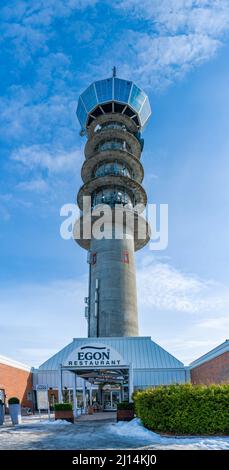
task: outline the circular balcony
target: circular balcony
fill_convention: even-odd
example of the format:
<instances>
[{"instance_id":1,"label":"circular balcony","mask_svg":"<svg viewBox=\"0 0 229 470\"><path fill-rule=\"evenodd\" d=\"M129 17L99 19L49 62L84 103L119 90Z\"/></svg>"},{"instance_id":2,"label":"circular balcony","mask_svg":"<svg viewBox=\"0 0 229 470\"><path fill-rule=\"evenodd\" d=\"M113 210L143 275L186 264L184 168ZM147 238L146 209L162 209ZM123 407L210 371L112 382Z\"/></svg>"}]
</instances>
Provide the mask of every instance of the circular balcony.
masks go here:
<instances>
[{"instance_id":1,"label":"circular balcony","mask_svg":"<svg viewBox=\"0 0 229 470\"><path fill-rule=\"evenodd\" d=\"M134 121L130 118L122 114L118 113L111 113L109 114L105 114L97 117L90 125L87 130L87 134L89 138L92 138L95 134L106 131L104 127L103 129L103 125L111 123L111 124L115 121L120 123L129 132L133 134L138 132L138 127Z\"/></svg>"},{"instance_id":2,"label":"circular balcony","mask_svg":"<svg viewBox=\"0 0 229 470\"><path fill-rule=\"evenodd\" d=\"M100 144L111 142L110 149L108 150L119 151L125 151L135 156L140 160L141 152L141 145L138 139L130 133L126 131L119 129L107 129L97 133L92 138L88 140L85 146L85 158L88 159L95 155L95 153L99 153L107 150L96 150ZM126 143L126 149L117 143L119 142ZM114 142L114 146L112 148L112 141ZM118 145L115 146L115 141Z\"/></svg>"},{"instance_id":3,"label":"circular balcony","mask_svg":"<svg viewBox=\"0 0 229 470\"><path fill-rule=\"evenodd\" d=\"M147 196L145 191L141 185L136 181L125 176L121 176L107 175L108 176L94 178L93 180L89 181L82 186L79 191L77 197L77 202L80 210L83 210L83 196L90 196L97 190L101 188L113 187L118 188L125 188L127 192L132 194L133 200L133 205L141 204L143 206L142 211L143 211L145 206L147 202Z\"/></svg>"},{"instance_id":4,"label":"circular balcony","mask_svg":"<svg viewBox=\"0 0 229 470\"><path fill-rule=\"evenodd\" d=\"M127 216L123 220L123 227L125 231L125 229L127 222L129 225L129 221L133 220L133 223L131 223L131 229L133 228L134 243L134 247L135 251L137 251L144 247L150 240L151 231L150 226L145 218L137 212L134 211L125 207L124 209ZM90 250L91 239L93 238L93 223L99 219L99 215L94 215L92 211L82 215L75 223L73 229L73 237L76 243L86 250ZM115 209L112 209L112 223L116 224L115 223L115 219L116 213L118 216L118 220L120 220L120 216L119 211L123 213L123 209L115 206ZM84 233L88 233L88 238L84 238ZM96 209L98 210L100 206L97 206ZM133 219L130 219L132 215ZM102 205L101 210L102 212Z\"/></svg>"},{"instance_id":5,"label":"circular balcony","mask_svg":"<svg viewBox=\"0 0 229 470\"><path fill-rule=\"evenodd\" d=\"M142 182L144 175L144 171L143 167L138 158L133 155L131 155L124 151L120 150L107 150L96 154L84 162L81 172L81 176L84 183L86 183L94 178L94 172L97 165L104 162L112 162L117 160L119 163L126 162L127 167L131 168L134 176L133 177L138 183Z\"/></svg>"}]
</instances>

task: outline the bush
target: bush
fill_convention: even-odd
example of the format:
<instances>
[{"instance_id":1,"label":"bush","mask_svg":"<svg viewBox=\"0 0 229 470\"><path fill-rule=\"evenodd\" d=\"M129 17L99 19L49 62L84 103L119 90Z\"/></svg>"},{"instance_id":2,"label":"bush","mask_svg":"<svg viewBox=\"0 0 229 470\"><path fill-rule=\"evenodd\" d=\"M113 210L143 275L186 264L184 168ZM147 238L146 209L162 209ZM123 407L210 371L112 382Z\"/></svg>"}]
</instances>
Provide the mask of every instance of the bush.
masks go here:
<instances>
[{"instance_id":1,"label":"bush","mask_svg":"<svg viewBox=\"0 0 229 470\"><path fill-rule=\"evenodd\" d=\"M72 410L73 408L71 403L56 403L54 406L54 410L57 411L61 411Z\"/></svg>"},{"instance_id":2,"label":"bush","mask_svg":"<svg viewBox=\"0 0 229 470\"><path fill-rule=\"evenodd\" d=\"M134 410L134 403L130 403L126 401L125 403L125 401L117 404L117 409L120 410Z\"/></svg>"},{"instance_id":3,"label":"bush","mask_svg":"<svg viewBox=\"0 0 229 470\"><path fill-rule=\"evenodd\" d=\"M0 406L3 405L3 402L0 398Z\"/></svg>"},{"instance_id":4,"label":"bush","mask_svg":"<svg viewBox=\"0 0 229 470\"><path fill-rule=\"evenodd\" d=\"M176 385L164 386L135 393L133 397L135 405L135 410L137 415L145 426L153 431L177 433L182 434L229 434L229 416L228 412L229 396L229 385L195 386L188 384L183 385Z\"/></svg>"},{"instance_id":5,"label":"bush","mask_svg":"<svg viewBox=\"0 0 229 470\"><path fill-rule=\"evenodd\" d=\"M11 397L8 401L9 406L11 404L20 404L20 400L16 397Z\"/></svg>"}]
</instances>

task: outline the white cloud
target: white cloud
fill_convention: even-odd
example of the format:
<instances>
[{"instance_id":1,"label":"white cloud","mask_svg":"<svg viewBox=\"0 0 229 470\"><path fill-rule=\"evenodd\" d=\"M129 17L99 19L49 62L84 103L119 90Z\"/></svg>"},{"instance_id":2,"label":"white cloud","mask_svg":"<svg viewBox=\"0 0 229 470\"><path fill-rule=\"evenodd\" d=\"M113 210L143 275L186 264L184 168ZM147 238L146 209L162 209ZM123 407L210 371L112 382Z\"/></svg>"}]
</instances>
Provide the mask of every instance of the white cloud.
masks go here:
<instances>
[{"instance_id":1,"label":"white cloud","mask_svg":"<svg viewBox=\"0 0 229 470\"><path fill-rule=\"evenodd\" d=\"M11 156L12 160L19 162L29 169L47 169L51 173L61 173L71 171L76 171L77 168L79 168L82 161L82 151L79 149L75 149L71 151L56 150L44 145L35 145L27 147L22 147L17 150L13 151ZM41 180L34 180L34 184L36 187L36 181L38 186L45 188L45 182ZM20 183L20 189L29 189L29 183Z\"/></svg>"},{"instance_id":2,"label":"white cloud","mask_svg":"<svg viewBox=\"0 0 229 470\"><path fill-rule=\"evenodd\" d=\"M33 88L24 88L15 86L10 88L10 97L3 98L0 104L1 122L1 134L4 139L17 144L18 141L31 142L37 142L41 141L45 143L54 141L56 146L61 145L71 146L77 140L76 127L77 123L75 114L76 104L75 95L64 85L65 90L48 96L41 81Z\"/></svg>"},{"instance_id":3,"label":"white cloud","mask_svg":"<svg viewBox=\"0 0 229 470\"><path fill-rule=\"evenodd\" d=\"M41 0L30 0L29 2L19 1L16 0L11 6L3 6L1 9L1 40L11 41L17 52L17 57L23 62L31 61L31 56L38 50L48 51L47 42L55 36L54 30L52 28L52 23L57 19L62 19L67 18L77 11L86 9L87 7L96 5L97 0L49 0L48 2Z\"/></svg>"},{"instance_id":4,"label":"white cloud","mask_svg":"<svg viewBox=\"0 0 229 470\"><path fill-rule=\"evenodd\" d=\"M222 342L221 340L218 341L213 339L212 337L205 339L200 339L196 340L194 337L190 337L188 334L184 334L183 337L178 337L174 339L161 339L160 344L162 346L177 357L177 358L182 360L186 366L199 357L208 352Z\"/></svg>"},{"instance_id":5,"label":"white cloud","mask_svg":"<svg viewBox=\"0 0 229 470\"><path fill-rule=\"evenodd\" d=\"M192 68L211 58L223 43L224 34L229 29L229 1L225 0L211 2L202 0L144 0L140 2L136 0L120 0L114 5L126 14L138 18L142 24L141 33L138 29L125 31L116 49L115 58L117 64L127 77L132 78L133 71L136 78L146 87L153 87L157 89L164 88L182 77Z\"/></svg>"},{"instance_id":6,"label":"white cloud","mask_svg":"<svg viewBox=\"0 0 229 470\"><path fill-rule=\"evenodd\" d=\"M87 276L83 275L80 280L66 279L68 280L49 281L42 283L27 283L1 287L0 292L0 308L1 316L0 333L1 353L7 356L14 357L21 361L33 366L37 366L47 359L51 355L70 342L73 337L86 337L86 321L84 317L84 298L87 294Z\"/></svg>"},{"instance_id":7,"label":"white cloud","mask_svg":"<svg viewBox=\"0 0 229 470\"><path fill-rule=\"evenodd\" d=\"M151 263L150 258L144 258L137 277L138 299L141 334L149 335L156 341L181 360L188 363L225 340L225 329L228 323L226 317L219 314L220 310L216 308L219 299L222 312L228 305L228 297L220 297L219 288L215 283L198 279L193 275L188 275L180 272L170 265L155 261ZM31 365L38 365L71 341L73 337L87 337L87 325L84 315L84 299L88 291L88 276L84 274L77 280L71 279L4 286L0 290L0 311L2 312L0 330L0 337L2 354L12 356L12 350L18 359ZM215 321L209 322L209 314Z\"/></svg>"},{"instance_id":8,"label":"white cloud","mask_svg":"<svg viewBox=\"0 0 229 470\"><path fill-rule=\"evenodd\" d=\"M229 307L229 295L224 287L212 281L201 279L192 274L187 274L180 271L168 264L159 262L147 257L143 260L142 264L139 268L137 274L138 289L140 293L139 299L139 303L142 309L149 307L163 311L167 311L200 314L204 312L213 312L217 315L222 311Z\"/></svg>"},{"instance_id":9,"label":"white cloud","mask_svg":"<svg viewBox=\"0 0 229 470\"><path fill-rule=\"evenodd\" d=\"M138 18L152 21L155 31L171 33L171 34L183 32L185 28L186 32L206 34L213 37L224 33L229 26L229 4L228 0L216 0L212 1L206 0L143 0L140 2L137 0L117 0L116 7L120 8Z\"/></svg>"},{"instance_id":10,"label":"white cloud","mask_svg":"<svg viewBox=\"0 0 229 470\"><path fill-rule=\"evenodd\" d=\"M218 316L215 318L209 318L199 323L199 327L210 329L220 329L229 328L229 315L225 316Z\"/></svg>"},{"instance_id":11,"label":"white cloud","mask_svg":"<svg viewBox=\"0 0 229 470\"><path fill-rule=\"evenodd\" d=\"M47 191L49 187L47 183L47 182L42 179L34 179L36 180L24 181L22 182L17 185L17 189L24 191L28 191L45 192Z\"/></svg>"}]
</instances>

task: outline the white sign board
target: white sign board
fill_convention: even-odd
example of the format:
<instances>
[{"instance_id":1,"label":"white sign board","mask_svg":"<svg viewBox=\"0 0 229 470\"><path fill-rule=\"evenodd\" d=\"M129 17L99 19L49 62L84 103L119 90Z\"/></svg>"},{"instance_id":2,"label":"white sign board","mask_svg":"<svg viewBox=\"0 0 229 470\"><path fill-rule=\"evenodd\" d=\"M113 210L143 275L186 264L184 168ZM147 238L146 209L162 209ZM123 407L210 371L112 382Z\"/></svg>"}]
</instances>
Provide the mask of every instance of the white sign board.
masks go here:
<instances>
[{"instance_id":1,"label":"white sign board","mask_svg":"<svg viewBox=\"0 0 229 470\"><path fill-rule=\"evenodd\" d=\"M49 410L48 390L48 386L46 385L37 385L36 388L37 402L37 406L38 410Z\"/></svg>"},{"instance_id":2,"label":"white sign board","mask_svg":"<svg viewBox=\"0 0 229 470\"><path fill-rule=\"evenodd\" d=\"M119 353L109 346L104 344L98 343L93 343L89 342L88 344L83 344L72 352L68 357L63 366L68 367L72 367L83 368L87 367L116 366L122 366L127 365L125 360L121 356Z\"/></svg>"}]
</instances>

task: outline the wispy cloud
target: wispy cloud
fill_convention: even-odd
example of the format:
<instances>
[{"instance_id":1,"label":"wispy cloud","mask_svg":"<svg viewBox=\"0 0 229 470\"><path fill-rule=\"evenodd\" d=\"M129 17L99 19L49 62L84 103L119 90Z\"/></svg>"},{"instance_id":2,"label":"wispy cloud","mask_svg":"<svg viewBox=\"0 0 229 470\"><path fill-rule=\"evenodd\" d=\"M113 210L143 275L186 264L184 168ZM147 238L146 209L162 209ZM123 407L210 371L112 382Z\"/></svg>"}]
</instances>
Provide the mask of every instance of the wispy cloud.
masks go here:
<instances>
[{"instance_id":1,"label":"wispy cloud","mask_svg":"<svg viewBox=\"0 0 229 470\"><path fill-rule=\"evenodd\" d=\"M152 21L154 29L159 32L170 33L179 33L185 30L189 32L196 33L206 34L213 37L225 32L229 26L229 19L228 14L229 8L229 4L228 0L216 0L212 1L206 0L144 0L140 3L136 0L117 0L115 4L117 8L121 9L136 17L147 20Z\"/></svg>"},{"instance_id":2,"label":"wispy cloud","mask_svg":"<svg viewBox=\"0 0 229 470\"><path fill-rule=\"evenodd\" d=\"M9 6L3 6L1 9L1 40L10 41L13 46L18 58L22 63L26 63L31 60L32 55L38 51L44 52L48 53L48 40L55 38L55 31L52 27L53 22L59 18L64 19L68 18L75 12L86 9L87 7L96 5L97 0L49 0L47 3L42 0L32 0L29 2L19 1L15 1Z\"/></svg>"},{"instance_id":3,"label":"wispy cloud","mask_svg":"<svg viewBox=\"0 0 229 470\"><path fill-rule=\"evenodd\" d=\"M183 272L166 263L158 262L147 256L143 260L141 265L138 270L138 287L141 294L139 299L141 308L147 307L166 311L201 314L205 312L214 312L217 314L229 307L229 295L225 287L213 281L201 279L195 275Z\"/></svg>"},{"instance_id":4,"label":"wispy cloud","mask_svg":"<svg viewBox=\"0 0 229 470\"><path fill-rule=\"evenodd\" d=\"M48 186L47 182L42 179L35 179L37 180L24 181L20 183L17 185L17 189L24 191L28 191L45 192L48 190Z\"/></svg>"},{"instance_id":5,"label":"wispy cloud","mask_svg":"<svg viewBox=\"0 0 229 470\"><path fill-rule=\"evenodd\" d=\"M187 364L225 339L225 327L229 324L226 316L218 316L218 310L213 311L216 305L216 294L212 295L217 285L211 281L200 280L194 275L189 275L182 273L170 265L155 260L152 264L146 257L138 272L137 278L139 311L143 319L143 334L150 335L152 339L160 344ZM88 286L88 276L84 274L77 280L72 279L49 281L42 283L26 283L8 286L2 286L0 290L0 311L3 312L0 331L2 354L9 355L13 351L20 360L32 365L38 365L71 340L74 331L74 337L86 336L86 321L84 317L84 298L87 294ZM228 299L221 297L221 309L227 309ZM64 328L60 329L58 319L64 319L66 314L67 318ZM185 317L184 323L186 327L179 328L181 317ZM162 323L158 330L159 318ZM36 328L36 338L33 336ZM170 313L168 318L165 313ZM162 328L163 322L166 328Z\"/></svg>"},{"instance_id":6,"label":"wispy cloud","mask_svg":"<svg viewBox=\"0 0 229 470\"><path fill-rule=\"evenodd\" d=\"M209 318L199 323L199 327L210 329L218 329L229 328L229 307L227 316L218 316L213 318Z\"/></svg>"},{"instance_id":7,"label":"wispy cloud","mask_svg":"<svg viewBox=\"0 0 229 470\"><path fill-rule=\"evenodd\" d=\"M12 87L10 91L10 97L6 97L2 99L0 107L1 115L1 136L5 141L17 143L23 141L32 143L41 141L44 142L55 142L57 146L61 143L69 146L76 142L77 138L76 129L76 120L75 116L76 102L74 97L66 89L66 93L48 95L43 89L41 84L36 86L33 89L28 87L24 88L16 87Z\"/></svg>"},{"instance_id":8,"label":"wispy cloud","mask_svg":"<svg viewBox=\"0 0 229 470\"><path fill-rule=\"evenodd\" d=\"M223 43L224 35L229 27L229 0L211 2L203 0L187 0L183 1L175 0L144 0L140 2L136 0L119 0L114 5L119 11L133 18L137 18L142 26L139 30L139 22L136 28L128 28L120 39L114 52L115 59L126 76L131 77L134 69L135 77L146 87L157 89L164 88L183 77L189 70L212 57ZM111 62L108 57L110 69Z\"/></svg>"},{"instance_id":9,"label":"wispy cloud","mask_svg":"<svg viewBox=\"0 0 229 470\"><path fill-rule=\"evenodd\" d=\"M87 276L82 275L81 279L77 281L72 279L49 281L45 283L24 283L22 284L1 286L0 293L0 311L2 312L0 330L1 353L7 356L16 357L20 360L34 366L38 366L52 354L72 340L73 335L76 337L86 336L86 321L84 317L84 298L87 294ZM65 324L60 330L59 324Z\"/></svg>"},{"instance_id":10,"label":"wispy cloud","mask_svg":"<svg viewBox=\"0 0 229 470\"><path fill-rule=\"evenodd\" d=\"M83 152L79 148L69 151L59 150L53 149L49 146L41 145L35 145L27 147L22 147L17 150L14 150L11 156L11 159L22 164L27 168L31 170L48 170L51 174L59 173L63 174L63 173L71 171L75 171L80 168L80 164L82 164ZM21 185L20 183L20 189L24 189ZM42 181L40 180L36 180L37 182Z\"/></svg>"}]
</instances>

